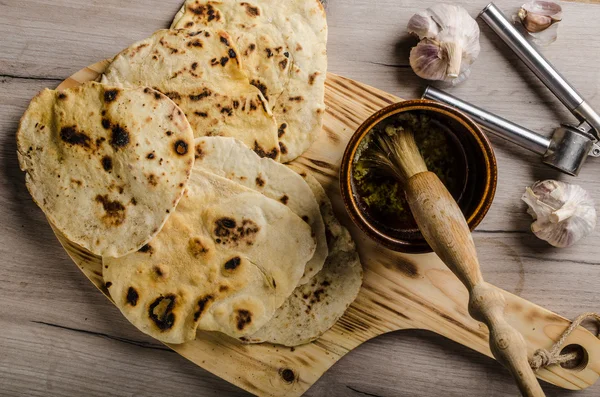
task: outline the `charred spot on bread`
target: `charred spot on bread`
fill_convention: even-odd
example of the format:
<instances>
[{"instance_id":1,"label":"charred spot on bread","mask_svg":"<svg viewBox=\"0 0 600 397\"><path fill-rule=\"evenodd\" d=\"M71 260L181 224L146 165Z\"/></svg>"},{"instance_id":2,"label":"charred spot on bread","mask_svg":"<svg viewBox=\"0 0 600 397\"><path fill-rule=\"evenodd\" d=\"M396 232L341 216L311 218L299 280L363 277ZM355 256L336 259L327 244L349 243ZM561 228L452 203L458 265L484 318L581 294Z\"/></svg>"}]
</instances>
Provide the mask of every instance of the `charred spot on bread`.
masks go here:
<instances>
[{"instance_id":1,"label":"charred spot on bread","mask_svg":"<svg viewBox=\"0 0 600 397\"><path fill-rule=\"evenodd\" d=\"M170 99L174 101L178 101L181 100L181 96L179 93L172 91L170 92L166 92L165 95L170 98Z\"/></svg>"},{"instance_id":2,"label":"charred spot on bread","mask_svg":"<svg viewBox=\"0 0 600 397\"><path fill-rule=\"evenodd\" d=\"M105 214L102 219L106 225L111 226L119 226L124 222L125 218L125 212L126 210L122 203L118 201L111 201L108 197L108 195L96 195L95 201L102 204Z\"/></svg>"},{"instance_id":3,"label":"charred spot on bread","mask_svg":"<svg viewBox=\"0 0 600 397\"><path fill-rule=\"evenodd\" d=\"M185 155L188 151L188 144L183 140L179 140L177 141L176 141L174 146L175 152L179 155Z\"/></svg>"},{"instance_id":4,"label":"charred spot on bread","mask_svg":"<svg viewBox=\"0 0 600 397\"><path fill-rule=\"evenodd\" d=\"M259 144L258 141L255 141L255 144L253 149L255 153L256 153L261 157L265 157L273 159L277 158L279 151L277 148L274 148L269 151L265 151Z\"/></svg>"},{"instance_id":5,"label":"charred spot on bread","mask_svg":"<svg viewBox=\"0 0 600 397\"><path fill-rule=\"evenodd\" d=\"M150 318L161 331L165 331L173 327L175 320L175 314L172 312L176 304L176 296L172 294L167 294L167 295L158 297L149 307L148 313Z\"/></svg>"},{"instance_id":6,"label":"charred spot on bread","mask_svg":"<svg viewBox=\"0 0 600 397\"><path fill-rule=\"evenodd\" d=\"M214 299L214 296L211 294L207 295L206 295L198 300L198 309L194 314L194 321L198 321L201 316L203 313Z\"/></svg>"},{"instance_id":7,"label":"charred spot on bread","mask_svg":"<svg viewBox=\"0 0 600 397\"><path fill-rule=\"evenodd\" d=\"M77 130L75 126L69 126L61 128L60 136L62 140L66 143L70 145L76 145L88 148L90 148L90 142L91 140L89 136Z\"/></svg>"},{"instance_id":8,"label":"charred spot on bread","mask_svg":"<svg viewBox=\"0 0 600 397\"><path fill-rule=\"evenodd\" d=\"M259 8L250 4L246 2L243 2L239 4L244 7L245 7L246 11L246 12L249 16L254 17L260 16L260 12Z\"/></svg>"},{"instance_id":9,"label":"charred spot on bread","mask_svg":"<svg viewBox=\"0 0 600 397\"><path fill-rule=\"evenodd\" d=\"M237 313L236 317L237 329L241 331L248 325L252 322L252 315L250 311L244 309L240 309L236 311Z\"/></svg>"},{"instance_id":10,"label":"charred spot on bread","mask_svg":"<svg viewBox=\"0 0 600 397\"><path fill-rule=\"evenodd\" d=\"M112 132L110 142L111 146L117 149L125 147L129 144L130 140L129 132L124 128L117 124L117 125L112 126Z\"/></svg>"},{"instance_id":11,"label":"charred spot on bread","mask_svg":"<svg viewBox=\"0 0 600 397\"><path fill-rule=\"evenodd\" d=\"M109 156L106 156L102 157L101 161L103 169L107 172L109 172L113 169L113 165L112 158Z\"/></svg>"},{"instance_id":12,"label":"charred spot on bread","mask_svg":"<svg viewBox=\"0 0 600 397\"><path fill-rule=\"evenodd\" d=\"M224 266L225 270L232 271L238 268L241 263L241 259L239 256L235 256L237 257L232 258L225 263Z\"/></svg>"},{"instance_id":13,"label":"charred spot on bread","mask_svg":"<svg viewBox=\"0 0 600 397\"><path fill-rule=\"evenodd\" d=\"M315 80L320 73L318 72L312 73L314 74L309 75L309 79L308 81L310 85L313 85L315 81Z\"/></svg>"},{"instance_id":14,"label":"charred spot on bread","mask_svg":"<svg viewBox=\"0 0 600 397\"><path fill-rule=\"evenodd\" d=\"M243 219L241 224L230 218L224 217L215 221L215 226L213 232L215 237L218 237L215 241L219 244L235 246L245 241L247 245L252 245L260 228L255 222L249 219Z\"/></svg>"},{"instance_id":15,"label":"charred spot on bread","mask_svg":"<svg viewBox=\"0 0 600 397\"><path fill-rule=\"evenodd\" d=\"M168 267L167 267L163 264L158 264L153 267L153 270L157 278L166 278L168 274Z\"/></svg>"},{"instance_id":16,"label":"charred spot on bread","mask_svg":"<svg viewBox=\"0 0 600 397\"><path fill-rule=\"evenodd\" d=\"M216 226L214 232L216 236L221 237L228 236L230 233L230 229L234 229L235 228L237 224L235 220L231 218L224 217L219 219L215 222Z\"/></svg>"},{"instance_id":17,"label":"charred spot on bread","mask_svg":"<svg viewBox=\"0 0 600 397\"><path fill-rule=\"evenodd\" d=\"M286 124L288 123L283 123L279 126L278 131L278 137L280 138L284 135L286 131L285 131L288 125Z\"/></svg>"},{"instance_id":18,"label":"charred spot on bread","mask_svg":"<svg viewBox=\"0 0 600 397\"><path fill-rule=\"evenodd\" d=\"M106 103L110 103L116 100L117 96L118 98L119 90L117 89L109 89L104 92L104 100Z\"/></svg>"},{"instance_id":19,"label":"charred spot on bread","mask_svg":"<svg viewBox=\"0 0 600 397\"><path fill-rule=\"evenodd\" d=\"M156 175L154 174L150 174L146 176L148 183L153 186L157 186L158 182L157 179L158 179ZM169 212L168 209L167 212Z\"/></svg>"},{"instance_id":20,"label":"charred spot on bread","mask_svg":"<svg viewBox=\"0 0 600 397\"><path fill-rule=\"evenodd\" d=\"M195 159L201 159L204 157L204 153L202 149L201 145L196 145L195 150Z\"/></svg>"},{"instance_id":21,"label":"charred spot on bread","mask_svg":"<svg viewBox=\"0 0 600 397\"><path fill-rule=\"evenodd\" d=\"M193 94L189 95L190 100L195 101L199 101L203 99L212 95L212 92L209 90L205 88L203 91L197 94Z\"/></svg>"},{"instance_id":22,"label":"charred spot on bread","mask_svg":"<svg viewBox=\"0 0 600 397\"><path fill-rule=\"evenodd\" d=\"M283 154L287 154L288 152L287 147L283 142L279 142L280 152Z\"/></svg>"},{"instance_id":23,"label":"charred spot on bread","mask_svg":"<svg viewBox=\"0 0 600 397\"><path fill-rule=\"evenodd\" d=\"M209 250L199 237L195 237L191 238L188 242L188 251L193 257L198 258L204 255L209 252Z\"/></svg>"},{"instance_id":24,"label":"charred spot on bread","mask_svg":"<svg viewBox=\"0 0 600 397\"><path fill-rule=\"evenodd\" d=\"M126 298L126 303L132 306L136 306L139 298L139 294L138 294L137 290L132 287L129 287L127 291Z\"/></svg>"},{"instance_id":25,"label":"charred spot on bread","mask_svg":"<svg viewBox=\"0 0 600 397\"><path fill-rule=\"evenodd\" d=\"M251 53L256 49L256 45L253 43L251 44L250 44L244 52L244 55L247 56Z\"/></svg>"},{"instance_id":26,"label":"charred spot on bread","mask_svg":"<svg viewBox=\"0 0 600 397\"><path fill-rule=\"evenodd\" d=\"M268 100L267 89L266 85L259 80L255 79L254 79L250 81L250 84L258 88L265 98L266 99Z\"/></svg>"},{"instance_id":27,"label":"charred spot on bread","mask_svg":"<svg viewBox=\"0 0 600 397\"><path fill-rule=\"evenodd\" d=\"M152 254L154 251L151 245L150 244L146 244L140 248L138 252Z\"/></svg>"}]
</instances>

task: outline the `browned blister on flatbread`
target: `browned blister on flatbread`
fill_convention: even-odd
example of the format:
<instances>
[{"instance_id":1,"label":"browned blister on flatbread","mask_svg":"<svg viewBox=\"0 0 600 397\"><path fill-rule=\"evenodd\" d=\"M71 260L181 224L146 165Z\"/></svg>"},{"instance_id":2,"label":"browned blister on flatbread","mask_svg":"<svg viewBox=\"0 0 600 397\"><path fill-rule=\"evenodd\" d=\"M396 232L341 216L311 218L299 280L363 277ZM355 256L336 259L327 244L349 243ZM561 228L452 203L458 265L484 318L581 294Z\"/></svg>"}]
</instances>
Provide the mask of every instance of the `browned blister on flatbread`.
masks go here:
<instances>
[{"instance_id":1,"label":"browned blister on flatbread","mask_svg":"<svg viewBox=\"0 0 600 397\"><path fill-rule=\"evenodd\" d=\"M220 331L235 338L253 333L267 322L293 291L303 273L305 263L313 254L315 246L310 227L282 203L268 198L252 190L195 166L186 193L160 233L146 246L138 252L117 259L105 258L103 276L111 296L126 318L142 331L164 342L181 343L194 339L197 330Z\"/></svg>"},{"instance_id":2,"label":"browned blister on flatbread","mask_svg":"<svg viewBox=\"0 0 600 397\"><path fill-rule=\"evenodd\" d=\"M305 152L314 141L321 130L325 107L324 102L324 85L327 68L327 24L324 10L319 0L224 0L220 1L200 0L187 0L173 22L172 27L194 31L206 28L224 29L232 36L238 48L243 67L253 85L260 89L268 101L276 119L282 162L288 162Z\"/></svg>"},{"instance_id":3,"label":"browned blister on flatbread","mask_svg":"<svg viewBox=\"0 0 600 397\"><path fill-rule=\"evenodd\" d=\"M169 98L150 88L123 89L90 82L76 88L60 92L46 89L34 98L22 118L17 135L18 156L21 168L26 172L26 182L31 195L50 221L69 239L97 255L118 257L138 249L158 233L168 216L174 209L183 193L194 162L192 130L183 113Z\"/></svg>"},{"instance_id":4,"label":"browned blister on flatbread","mask_svg":"<svg viewBox=\"0 0 600 397\"><path fill-rule=\"evenodd\" d=\"M130 86L149 86L161 91L181 107L190 122L196 137L207 136L227 136L236 138L262 156L278 160L280 156L276 124L268 104L260 90L252 85L242 69L239 51L231 37L223 30L204 29L200 31L191 32L182 30L159 30L150 37L133 45L116 56L105 72L102 78L102 83Z\"/></svg>"}]
</instances>

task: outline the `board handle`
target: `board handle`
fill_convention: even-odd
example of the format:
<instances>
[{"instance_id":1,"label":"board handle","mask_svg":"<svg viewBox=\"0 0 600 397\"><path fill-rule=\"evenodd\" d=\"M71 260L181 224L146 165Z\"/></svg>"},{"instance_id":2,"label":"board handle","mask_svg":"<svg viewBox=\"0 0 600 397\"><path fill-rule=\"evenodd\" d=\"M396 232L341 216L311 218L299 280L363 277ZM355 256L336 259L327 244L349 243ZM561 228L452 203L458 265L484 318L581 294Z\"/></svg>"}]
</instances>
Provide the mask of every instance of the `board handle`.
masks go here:
<instances>
[{"instance_id":1,"label":"board handle","mask_svg":"<svg viewBox=\"0 0 600 397\"><path fill-rule=\"evenodd\" d=\"M407 200L417 224L425 239L434 251L467 288L469 292L469 312L473 318L486 324L490 332L490 348L495 358L510 370L523 396L532 397L541 397L545 395L528 361L526 344L522 335L506 322L504 315L506 301L502 294L483 280L474 243L466 220L458 205L436 174L429 172L422 172L411 177L406 184L405 189Z\"/></svg>"}]
</instances>

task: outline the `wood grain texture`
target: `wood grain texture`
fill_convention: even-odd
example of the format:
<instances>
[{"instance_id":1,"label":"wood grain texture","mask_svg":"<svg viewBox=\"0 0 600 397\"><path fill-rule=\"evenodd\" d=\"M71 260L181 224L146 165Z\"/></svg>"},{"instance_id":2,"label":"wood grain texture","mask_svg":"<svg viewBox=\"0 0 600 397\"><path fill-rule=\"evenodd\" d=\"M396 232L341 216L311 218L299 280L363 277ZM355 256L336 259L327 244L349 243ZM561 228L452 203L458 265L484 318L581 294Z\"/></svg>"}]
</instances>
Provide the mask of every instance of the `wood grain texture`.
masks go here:
<instances>
[{"instance_id":1,"label":"wood grain texture","mask_svg":"<svg viewBox=\"0 0 600 397\"><path fill-rule=\"evenodd\" d=\"M0 395L5 396L96 396L117 395L244 396L248 394L177 356L135 330L101 294L94 292L58 244L42 213L31 201L17 163L14 136L19 118L30 100L42 87L52 87L85 65L109 57L157 29L166 27L181 4L179 0L86 1L82 0L31 0L26 2L0 1L0 144L0 312ZM572 248L557 250L534 238L528 230L530 221L524 214L525 205L518 200L525 186L539 179L553 177L580 184L598 198L600 194L597 160L588 161L578 178L565 177L544 166L532 154L492 137L499 165L499 183L494 205L474 236L486 280L571 319L583 311L599 311L598 294L600 248L597 233ZM384 335L365 343L341 359L305 395L312 396L512 396L518 393L508 372L492 360L428 331L403 331ZM426 84L408 69L408 51L413 42L403 31L411 15L435 1L359 0L328 0L330 70L407 98L419 97ZM562 121L572 121L572 116L482 24L481 53L468 82L451 90L454 94L547 135ZM596 108L600 108L600 44L597 40L600 4L561 3L565 12L557 43L541 50ZM569 392L544 384L547 396L570 396ZM495 2L505 11L515 10L521 3L501 0ZM459 1L474 15L486 4ZM598 396L600 385L578 392L577 396Z\"/></svg>"}]
</instances>

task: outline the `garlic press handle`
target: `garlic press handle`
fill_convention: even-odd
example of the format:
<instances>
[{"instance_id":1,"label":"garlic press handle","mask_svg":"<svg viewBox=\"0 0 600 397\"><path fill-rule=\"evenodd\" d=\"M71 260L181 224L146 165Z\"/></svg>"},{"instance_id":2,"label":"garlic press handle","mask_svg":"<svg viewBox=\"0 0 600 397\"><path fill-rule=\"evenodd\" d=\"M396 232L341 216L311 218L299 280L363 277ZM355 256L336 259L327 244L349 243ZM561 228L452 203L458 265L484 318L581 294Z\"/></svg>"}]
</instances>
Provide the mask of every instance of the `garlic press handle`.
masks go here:
<instances>
[{"instance_id":1,"label":"garlic press handle","mask_svg":"<svg viewBox=\"0 0 600 397\"><path fill-rule=\"evenodd\" d=\"M550 63L546 58L537 51L513 25L494 3L489 3L478 16L508 45L508 46L527 66L554 94L582 123L586 123L589 125L580 125L577 129L592 133L597 141L600 136L600 117L582 97Z\"/></svg>"},{"instance_id":2,"label":"garlic press handle","mask_svg":"<svg viewBox=\"0 0 600 397\"><path fill-rule=\"evenodd\" d=\"M551 146L551 140L515 123L489 112L470 103L464 101L432 86L428 86L421 97L425 99L433 100L447 104L454 107L470 116L477 123L488 131L498 136L540 155L545 155Z\"/></svg>"},{"instance_id":3,"label":"garlic press handle","mask_svg":"<svg viewBox=\"0 0 600 397\"><path fill-rule=\"evenodd\" d=\"M587 135L570 126L562 126L557 128L550 139L540 135L528 129L455 97L445 92L430 86L425 91L422 98L441 102L454 107L471 117L477 123L488 131L535 153L540 154L544 163L570 175L577 176L589 153L594 157L600 148Z\"/></svg>"}]
</instances>

